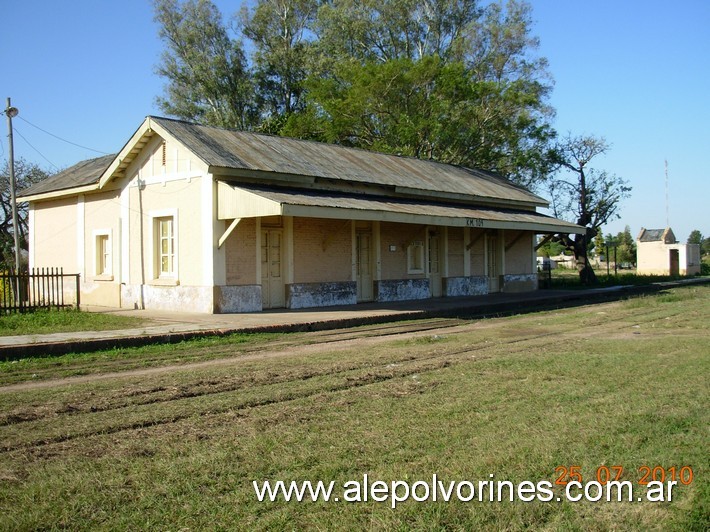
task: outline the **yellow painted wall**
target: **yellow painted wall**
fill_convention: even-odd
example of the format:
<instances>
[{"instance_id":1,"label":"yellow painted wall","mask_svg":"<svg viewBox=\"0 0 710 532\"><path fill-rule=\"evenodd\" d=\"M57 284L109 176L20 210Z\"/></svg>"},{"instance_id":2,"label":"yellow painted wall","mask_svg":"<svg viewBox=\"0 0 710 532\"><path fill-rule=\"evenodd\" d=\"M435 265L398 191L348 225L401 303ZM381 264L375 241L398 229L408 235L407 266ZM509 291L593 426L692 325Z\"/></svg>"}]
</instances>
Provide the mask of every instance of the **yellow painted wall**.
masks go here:
<instances>
[{"instance_id":1,"label":"yellow painted wall","mask_svg":"<svg viewBox=\"0 0 710 532\"><path fill-rule=\"evenodd\" d=\"M472 229L470 236L471 240L474 244L469 251L471 264L471 276L481 276L485 275L485 240L484 231L479 229Z\"/></svg>"},{"instance_id":2,"label":"yellow painted wall","mask_svg":"<svg viewBox=\"0 0 710 532\"><path fill-rule=\"evenodd\" d=\"M426 274L407 274L407 248L410 242L415 241L420 241L425 242L426 236L426 226L420 225L382 222L381 225L381 280L413 279L424 278ZM397 249L393 252L389 250L392 244Z\"/></svg>"},{"instance_id":3,"label":"yellow painted wall","mask_svg":"<svg viewBox=\"0 0 710 532\"><path fill-rule=\"evenodd\" d=\"M256 241L256 218L248 218L240 221L238 225L225 243L227 285L251 285L258 284L256 278L256 262L257 258Z\"/></svg>"},{"instance_id":4,"label":"yellow painted wall","mask_svg":"<svg viewBox=\"0 0 710 532\"><path fill-rule=\"evenodd\" d=\"M178 281L180 285L199 286L203 284L203 238L213 238L212 232L205 234L202 222L202 177L196 177L201 172L207 172L203 163L189 157L179 147L166 144L165 166L163 166L163 140L157 137L145 147L143 151L126 170L126 175L130 177L129 191L130 199L130 284L140 284L144 279L146 284L162 284L157 278L158 267L154 241L156 234L154 217L169 214L175 215L177 232L177 259ZM144 183L143 187L136 186L139 180Z\"/></svg>"},{"instance_id":5,"label":"yellow painted wall","mask_svg":"<svg viewBox=\"0 0 710 532\"><path fill-rule=\"evenodd\" d=\"M465 251L464 246L464 228L454 228L450 227L448 230L448 277L459 277L464 275L464 255Z\"/></svg>"},{"instance_id":6,"label":"yellow painted wall","mask_svg":"<svg viewBox=\"0 0 710 532\"><path fill-rule=\"evenodd\" d=\"M34 206L34 248L32 252L34 259L32 266L37 268L58 267L63 267L66 273L79 273L77 254L77 197L37 202Z\"/></svg>"},{"instance_id":7,"label":"yellow painted wall","mask_svg":"<svg viewBox=\"0 0 710 532\"><path fill-rule=\"evenodd\" d=\"M512 243L512 247L505 252L505 274L525 274L534 273L532 263L532 239L534 235L528 232L518 239L519 232L515 231L505 231L505 245L507 249Z\"/></svg>"},{"instance_id":8,"label":"yellow painted wall","mask_svg":"<svg viewBox=\"0 0 710 532\"><path fill-rule=\"evenodd\" d=\"M302 218L296 217L293 221L294 263L294 283L329 282L352 281L352 236L350 220L336 220L313 218Z\"/></svg>"}]
</instances>

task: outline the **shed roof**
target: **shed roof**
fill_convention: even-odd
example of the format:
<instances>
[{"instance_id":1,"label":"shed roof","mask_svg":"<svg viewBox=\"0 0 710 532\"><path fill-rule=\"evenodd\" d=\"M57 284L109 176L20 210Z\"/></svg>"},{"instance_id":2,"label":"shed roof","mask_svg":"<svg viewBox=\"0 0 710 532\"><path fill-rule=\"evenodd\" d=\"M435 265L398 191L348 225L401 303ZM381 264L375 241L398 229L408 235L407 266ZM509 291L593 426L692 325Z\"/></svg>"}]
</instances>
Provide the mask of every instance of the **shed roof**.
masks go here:
<instances>
[{"instance_id":1,"label":"shed roof","mask_svg":"<svg viewBox=\"0 0 710 532\"><path fill-rule=\"evenodd\" d=\"M98 183L101 176L115 158L117 154L110 154L100 157L82 161L27 188L18 193L19 196L27 196L36 195Z\"/></svg>"},{"instance_id":2,"label":"shed roof","mask_svg":"<svg viewBox=\"0 0 710 532\"><path fill-rule=\"evenodd\" d=\"M585 229L572 223L527 210L478 207L418 200L335 192L278 188L253 185L235 185L220 181L218 219L235 219L277 215L314 217L336 219L371 220L493 229L535 230L541 233L582 233Z\"/></svg>"}]
</instances>

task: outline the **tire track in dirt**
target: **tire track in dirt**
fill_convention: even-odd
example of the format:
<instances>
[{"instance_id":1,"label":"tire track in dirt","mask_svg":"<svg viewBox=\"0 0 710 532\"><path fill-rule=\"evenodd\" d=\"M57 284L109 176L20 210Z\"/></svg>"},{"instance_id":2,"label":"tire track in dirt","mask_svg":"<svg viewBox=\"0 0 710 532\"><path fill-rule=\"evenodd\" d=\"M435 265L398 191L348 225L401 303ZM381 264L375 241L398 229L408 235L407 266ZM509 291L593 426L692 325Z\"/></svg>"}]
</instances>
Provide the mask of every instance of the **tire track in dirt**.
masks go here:
<instances>
[{"instance_id":1,"label":"tire track in dirt","mask_svg":"<svg viewBox=\"0 0 710 532\"><path fill-rule=\"evenodd\" d=\"M318 394L331 393L433 370L470 360L470 355L491 348L501 349L507 346L522 345L517 349L507 350L507 354L528 352L538 346L538 342L550 348L550 337L560 337L558 343L563 344L569 340L564 331L557 331L524 336L491 343L484 341L472 346L451 350L443 344L432 352L394 361L390 359L379 365L356 366L304 376L255 384L260 386L282 382L303 382L318 377L342 376L344 380L335 384L280 396L248 400L241 404L215 410L209 408L201 412L193 411L180 415L172 415L108 427L99 428L95 431L69 433L58 436L3 446L0 450L7 452L15 450L46 446L101 434L108 434L173 423L198 415L215 415L305 398ZM164 403L219 394L232 393L246 386L242 385L223 389L211 389L182 393L176 396L117 406L112 409L118 410L157 403ZM365 340L369 345L392 340L390 337L377 337L350 339L337 342L339 350L344 350L356 344L359 349ZM593 336L606 336L611 331L629 327L628 323L613 321ZM437 330L458 334L471 330L472 323ZM309 345L300 347L312 354L315 346L321 351L332 350L335 345L331 343L324 345ZM284 356L298 354L287 351L271 353L267 356ZM357 371L368 371L364 376L349 377L345 374ZM68 410L65 415L86 414L90 412ZM431 328L410 337L421 337L431 333ZM233 364L245 358L227 360ZM574 332L576 326L570 326L567 332ZM268 358L263 353L253 358ZM169 371L185 369L183 365ZM643 314L654 314L656 308ZM641 315L637 313L634 317L638 319ZM666 317L649 320L656 321ZM124 377L124 373L117 376Z\"/></svg>"}]
</instances>

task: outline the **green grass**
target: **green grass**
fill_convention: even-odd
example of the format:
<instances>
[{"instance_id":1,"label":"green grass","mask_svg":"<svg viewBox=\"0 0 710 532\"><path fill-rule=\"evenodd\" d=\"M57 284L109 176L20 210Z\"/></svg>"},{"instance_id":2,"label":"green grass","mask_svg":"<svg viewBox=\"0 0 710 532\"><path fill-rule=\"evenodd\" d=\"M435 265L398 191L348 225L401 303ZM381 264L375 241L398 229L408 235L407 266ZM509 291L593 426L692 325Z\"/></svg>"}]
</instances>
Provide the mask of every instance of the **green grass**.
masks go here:
<instances>
[{"instance_id":1,"label":"green grass","mask_svg":"<svg viewBox=\"0 0 710 532\"><path fill-rule=\"evenodd\" d=\"M708 380L710 369L710 287L693 286L620 302L512 317L475 321L455 332L362 341L325 350L314 345L291 355L245 358L241 349L224 338L210 347L232 357L229 364L107 379L0 393L0 529L70 528L75 529L270 529L581 530L596 529L707 530L710 524ZM624 466L623 479L638 482L640 466L693 467L695 481L674 491L673 503L471 502L406 502L392 510L387 503L257 502L251 480L332 480L340 484L367 475L374 480L428 480L435 473L443 480L511 480L555 480L555 467L578 465L587 481L602 464ZM67 365L84 363L77 357Z\"/></svg>"},{"instance_id":2,"label":"green grass","mask_svg":"<svg viewBox=\"0 0 710 532\"><path fill-rule=\"evenodd\" d=\"M683 277L677 276L645 275L638 274L627 270L619 270L617 275L614 275L613 268L608 276L605 269L595 270L597 278L597 284L593 287L630 286L638 286L661 282L683 279ZM580 284L578 270L566 268L557 268L552 271L552 288L563 289L586 289L591 287Z\"/></svg>"},{"instance_id":3,"label":"green grass","mask_svg":"<svg viewBox=\"0 0 710 532\"><path fill-rule=\"evenodd\" d=\"M146 326L146 320L139 318L100 313L81 312L74 310L38 310L33 312L0 315L0 336L29 335L62 332L69 332L99 330L111 330Z\"/></svg>"}]
</instances>

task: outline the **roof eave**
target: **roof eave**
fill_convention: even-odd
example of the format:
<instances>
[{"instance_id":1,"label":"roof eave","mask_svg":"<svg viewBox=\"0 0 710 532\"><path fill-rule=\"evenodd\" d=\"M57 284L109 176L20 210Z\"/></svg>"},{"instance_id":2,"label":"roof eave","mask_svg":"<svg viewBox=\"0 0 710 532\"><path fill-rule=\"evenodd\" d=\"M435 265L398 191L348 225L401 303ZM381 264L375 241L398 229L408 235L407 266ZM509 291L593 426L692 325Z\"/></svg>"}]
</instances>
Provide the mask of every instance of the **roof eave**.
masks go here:
<instances>
[{"instance_id":1,"label":"roof eave","mask_svg":"<svg viewBox=\"0 0 710 532\"><path fill-rule=\"evenodd\" d=\"M495 196L480 196L467 194L439 191L419 189L410 187L396 186L395 193L405 196L418 197L424 197L451 200L469 203L474 203L478 205L497 206L506 206L524 208L549 207L549 203L541 198L530 194L531 198L529 201L512 199Z\"/></svg>"},{"instance_id":2,"label":"roof eave","mask_svg":"<svg viewBox=\"0 0 710 532\"><path fill-rule=\"evenodd\" d=\"M56 199L83 194L95 191L99 189L99 182L93 184L53 191L25 196L20 196L15 200L19 203Z\"/></svg>"}]
</instances>

